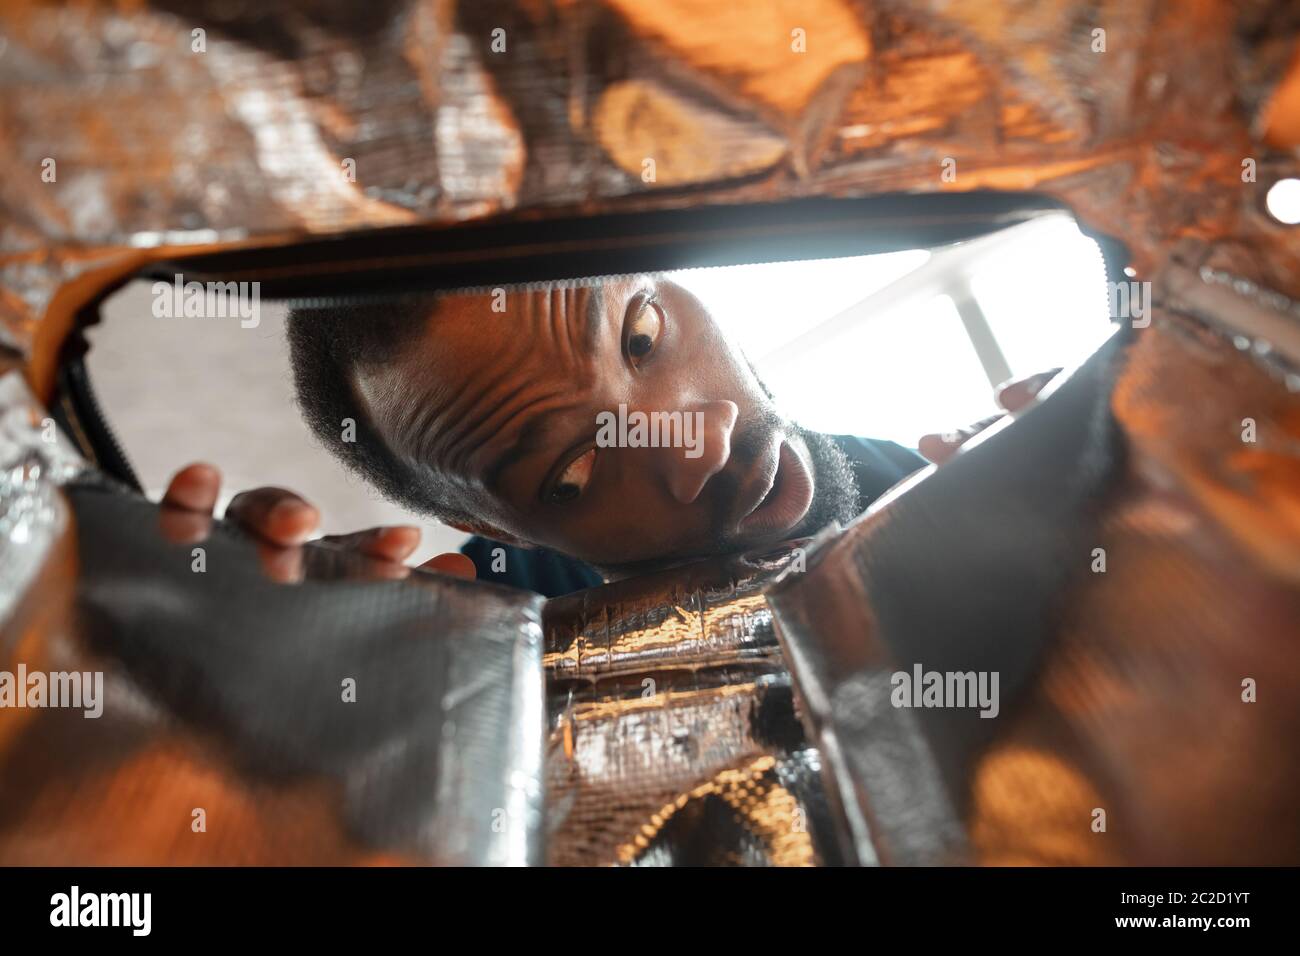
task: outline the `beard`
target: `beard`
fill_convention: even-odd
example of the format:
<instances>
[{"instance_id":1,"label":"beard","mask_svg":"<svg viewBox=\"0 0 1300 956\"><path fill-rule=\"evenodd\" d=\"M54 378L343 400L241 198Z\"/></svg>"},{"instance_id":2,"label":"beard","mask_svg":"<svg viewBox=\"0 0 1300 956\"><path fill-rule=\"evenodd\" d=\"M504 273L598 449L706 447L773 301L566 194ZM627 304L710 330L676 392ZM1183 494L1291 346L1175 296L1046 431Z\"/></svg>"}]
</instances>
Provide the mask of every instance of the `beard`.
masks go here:
<instances>
[{"instance_id":1,"label":"beard","mask_svg":"<svg viewBox=\"0 0 1300 956\"><path fill-rule=\"evenodd\" d=\"M862 510L857 479L849 459L840 446L828 435L806 429L796 423L790 423L789 431L802 439L809 453L814 485L813 499L808 513L790 536L797 537L812 535L833 522L843 526L855 519Z\"/></svg>"},{"instance_id":2,"label":"beard","mask_svg":"<svg viewBox=\"0 0 1300 956\"><path fill-rule=\"evenodd\" d=\"M793 421L782 418L775 410L775 396L750 361L746 360L757 384L770 403L745 428L732 436L731 455L749 468L770 444L775 433L802 443L808 452L808 462L813 484L813 495L807 514L795 527L770 539L766 545L812 536L833 522L844 527L863 511L857 477L850 460L841 447L827 434L807 429ZM733 471L729 470L710 479L711 491L716 497L714 510L719 519L713 528L710 545L632 564L602 565L596 568L608 579L615 579L718 555L740 553L763 546L764 542L738 540L726 525L731 503L740 492L740 483Z\"/></svg>"},{"instance_id":3,"label":"beard","mask_svg":"<svg viewBox=\"0 0 1300 956\"><path fill-rule=\"evenodd\" d=\"M748 467L757 460L763 449L770 447L774 434L801 441L808 453L808 463L813 483L813 496L808 512L796 526L780 535L785 540L813 535L832 522L845 525L857 516L861 509L857 479L849 459L842 449L829 435L807 429L797 423L784 420L770 407L732 439L732 455ZM716 492L725 501L732 500L740 488L727 476L719 475ZM719 550L738 550L746 545L728 542L730 537L717 528L714 537Z\"/></svg>"},{"instance_id":4,"label":"beard","mask_svg":"<svg viewBox=\"0 0 1300 956\"><path fill-rule=\"evenodd\" d=\"M770 403L755 427L749 429L738 439L742 445L759 437L764 426L781 431L788 437L796 437L802 440L809 454L814 490L813 498L808 513L798 526L783 537L790 538L811 536L833 522L845 526L860 514L866 504L861 499L856 474L849 459L842 449L829 435L807 429L795 422L782 419L775 411L776 397L751 361L746 357L746 362L759 387ZM751 462L756 452L752 443L748 449Z\"/></svg>"},{"instance_id":5,"label":"beard","mask_svg":"<svg viewBox=\"0 0 1300 956\"><path fill-rule=\"evenodd\" d=\"M808 453L808 463L813 483L813 495L808 512L795 527L765 540L739 540L727 526L727 517L732 511L730 504L740 492L740 483L732 471L714 476L709 483L715 499L714 511L719 518L707 545L632 564L601 564L596 569L608 579L617 579L719 555L740 553L798 538L809 537L833 522L844 526L861 512L858 483L849 458L830 436L785 420L769 408L732 438L731 455L748 469L771 444L776 433L795 443L802 442Z\"/></svg>"}]
</instances>

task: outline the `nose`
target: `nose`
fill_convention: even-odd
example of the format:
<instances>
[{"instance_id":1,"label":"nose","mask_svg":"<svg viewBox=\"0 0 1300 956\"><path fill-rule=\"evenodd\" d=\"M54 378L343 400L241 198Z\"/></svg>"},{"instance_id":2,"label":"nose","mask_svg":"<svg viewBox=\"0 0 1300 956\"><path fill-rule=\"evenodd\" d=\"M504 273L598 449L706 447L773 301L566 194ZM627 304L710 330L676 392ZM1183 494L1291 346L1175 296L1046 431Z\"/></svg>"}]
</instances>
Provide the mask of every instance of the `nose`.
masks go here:
<instances>
[{"instance_id":1,"label":"nose","mask_svg":"<svg viewBox=\"0 0 1300 956\"><path fill-rule=\"evenodd\" d=\"M685 413L692 417L691 427L699 426L695 435L696 445L692 448L660 449L666 473L668 487L675 500L688 505L696 500L711 477L721 471L729 461L731 436L738 416L738 406L733 402L726 400L699 403Z\"/></svg>"}]
</instances>

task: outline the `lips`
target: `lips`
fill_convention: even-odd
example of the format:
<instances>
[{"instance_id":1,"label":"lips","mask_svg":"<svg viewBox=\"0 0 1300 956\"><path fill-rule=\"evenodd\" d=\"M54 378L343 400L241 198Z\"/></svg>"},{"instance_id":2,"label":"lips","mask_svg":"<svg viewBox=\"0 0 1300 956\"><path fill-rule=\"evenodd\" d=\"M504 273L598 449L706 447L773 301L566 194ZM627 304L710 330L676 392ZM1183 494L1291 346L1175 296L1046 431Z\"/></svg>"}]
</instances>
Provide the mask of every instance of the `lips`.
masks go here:
<instances>
[{"instance_id":1,"label":"lips","mask_svg":"<svg viewBox=\"0 0 1300 956\"><path fill-rule=\"evenodd\" d=\"M810 469L800 454L787 441L780 444L774 468L758 487L757 502L739 523L739 532L744 535L770 535L790 531L805 517L812 503L813 483Z\"/></svg>"}]
</instances>

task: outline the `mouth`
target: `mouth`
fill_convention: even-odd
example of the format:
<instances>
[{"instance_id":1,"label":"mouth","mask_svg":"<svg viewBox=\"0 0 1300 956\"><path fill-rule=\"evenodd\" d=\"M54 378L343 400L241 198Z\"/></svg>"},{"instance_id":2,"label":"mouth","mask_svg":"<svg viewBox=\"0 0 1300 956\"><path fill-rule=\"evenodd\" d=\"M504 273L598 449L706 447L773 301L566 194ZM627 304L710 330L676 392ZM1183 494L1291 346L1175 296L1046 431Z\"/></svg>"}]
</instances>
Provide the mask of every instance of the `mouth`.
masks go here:
<instances>
[{"instance_id":1,"label":"mouth","mask_svg":"<svg viewBox=\"0 0 1300 956\"><path fill-rule=\"evenodd\" d=\"M743 535L772 535L790 531L805 517L811 506L813 495L813 482L810 467L788 441L783 441L776 456L775 466L771 468L770 475L758 484L756 497L740 522L738 530Z\"/></svg>"}]
</instances>

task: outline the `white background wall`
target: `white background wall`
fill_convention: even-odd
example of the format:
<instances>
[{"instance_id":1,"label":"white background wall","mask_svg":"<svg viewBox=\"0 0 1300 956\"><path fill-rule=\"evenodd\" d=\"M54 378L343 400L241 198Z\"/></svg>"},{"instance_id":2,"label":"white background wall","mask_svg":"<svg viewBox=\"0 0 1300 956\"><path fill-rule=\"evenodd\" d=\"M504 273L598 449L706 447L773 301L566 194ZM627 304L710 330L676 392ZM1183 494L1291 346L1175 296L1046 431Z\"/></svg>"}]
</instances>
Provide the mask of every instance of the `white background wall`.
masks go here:
<instances>
[{"instance_id":1,"label":"white background wall","mask_svg":"<svg viewBox=\"0 0 1300 956\"><path fill-rule=\"evenodd\" d=\"M216 464L226 476L219 510L236 492L261 485L278 485L297 491L322 511L322 533L342 533L382 524L415 524L424 534L416 560L459 548L466 537L463 533L409 513L378 498L368 487L350 476L312 437L295 406L284 331L285 308L280 303L261 303L259 327L244 329L237 318L165 319L153 316L150 283L137 281L107 302L102 323L88 332L92 345L87 361L98 398L150 497L160 497L172 473L192 460Z\"/></svg>"}]
</instances>

